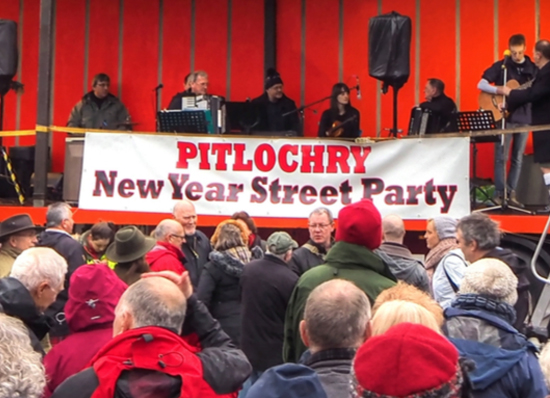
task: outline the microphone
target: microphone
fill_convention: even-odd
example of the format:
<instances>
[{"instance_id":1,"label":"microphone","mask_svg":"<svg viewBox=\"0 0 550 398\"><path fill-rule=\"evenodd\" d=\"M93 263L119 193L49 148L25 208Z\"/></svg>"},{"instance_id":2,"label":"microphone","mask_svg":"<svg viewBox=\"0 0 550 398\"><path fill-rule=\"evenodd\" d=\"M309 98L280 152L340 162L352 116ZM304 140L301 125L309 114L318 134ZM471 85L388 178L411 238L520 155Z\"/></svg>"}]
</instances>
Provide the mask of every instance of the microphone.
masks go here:
<instances>
[{"instance_id":1,"label":"microphone","mask_svg":"<svg viewBox=\"0 0 550 398\"><path fill-rule=\"evenodd\" d=\"M159 85L155 87L152 91L156 91L163 88L164 87L162 83L159 84Z\"/></svg>"},{"instance_id":2,"label":"microphone","mask_svg":"<svg viewBox=\"0 0 550 398\"><path fill-rule=\"evenodd\" d=\"M505 69L506 67L506 63L511 56L511 51L508 49L506 49L503 53L503 58L504 56L502 67L502 69Z\"/></svg>"},{"instance_id":3,"label":"microphone","mask_svg":"<svg viewBox=\"0 0 550 398\"><path fill-rule=\"evenodd\" d=\"M357 98L359 100L363 99L362 98L360 88L360 83L359 76L355 75L354 76L356 80Z\"/></svg>"}]
</instances>

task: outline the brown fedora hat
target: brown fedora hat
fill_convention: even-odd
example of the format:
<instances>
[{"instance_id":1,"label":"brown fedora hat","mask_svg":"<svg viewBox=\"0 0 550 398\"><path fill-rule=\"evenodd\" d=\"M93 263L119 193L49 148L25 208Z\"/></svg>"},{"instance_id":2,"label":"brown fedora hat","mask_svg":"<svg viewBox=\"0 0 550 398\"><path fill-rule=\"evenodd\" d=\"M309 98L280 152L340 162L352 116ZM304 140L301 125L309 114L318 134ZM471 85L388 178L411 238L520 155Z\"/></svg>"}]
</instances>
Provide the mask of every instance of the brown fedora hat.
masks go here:
<instances>
[{"instance_id":1,"label":"brown fedora hat","mask_svg":"<svg viewBox=\"0 0 550 398\"><path fill-rule=\"evenodd\" d=\"M0 238L2 238L21 232L34 229L38 232L44 228L35 226L31 218L28 214L20 214L8 218L0 223Z\"/></svg>"},{"instance_id":2,"label":"brown fedora hat","mask_svg":"<svg viewBox=\"0 0 550 398\"><path fill-rule=\"evenodd\" d=\"M155 239L145 236L136 226L128 226L119 230L115 235L114 241L108 248L105 254L108 260L118 263L127 263L137 260L142 257L154 247L156 243Z\"/></svg>"}]
</instances>

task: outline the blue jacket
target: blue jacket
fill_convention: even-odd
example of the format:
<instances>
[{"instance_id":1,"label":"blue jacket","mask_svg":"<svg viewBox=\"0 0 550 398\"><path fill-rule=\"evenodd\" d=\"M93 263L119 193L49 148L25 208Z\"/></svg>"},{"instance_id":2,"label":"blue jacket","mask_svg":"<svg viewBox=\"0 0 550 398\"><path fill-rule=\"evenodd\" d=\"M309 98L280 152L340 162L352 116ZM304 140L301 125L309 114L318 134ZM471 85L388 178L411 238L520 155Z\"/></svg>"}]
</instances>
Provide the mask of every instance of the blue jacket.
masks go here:
<instances>
[{"instance_id":1,"label":"blue jacket","mask_svg":"<svg viewBox=\"0 0 550 398\"><path fill-rule=\"evenodd\" d=\"M473 398L544 398L548 393L540 366L535 355L536 349L529 341L505 320L503 314L480 308L475 309L471 307L467 309L456 303L445 311L446 323L444 328L451 342L455 345L461 356L473 360L477 366L469 375L474 389Z\"/></svg>"}]
</instances>

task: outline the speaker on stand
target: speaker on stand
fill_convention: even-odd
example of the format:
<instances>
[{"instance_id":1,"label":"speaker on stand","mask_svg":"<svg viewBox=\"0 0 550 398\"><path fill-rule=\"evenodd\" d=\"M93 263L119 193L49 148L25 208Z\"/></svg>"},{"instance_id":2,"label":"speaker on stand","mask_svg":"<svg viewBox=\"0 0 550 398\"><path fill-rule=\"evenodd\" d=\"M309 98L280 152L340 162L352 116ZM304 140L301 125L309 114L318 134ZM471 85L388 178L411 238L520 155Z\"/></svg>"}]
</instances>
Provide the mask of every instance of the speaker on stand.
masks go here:
<instances>
[{"instance_id":1,"label":"speaker on stand","mask_svg":"<svg viewBox=\"0 0 550 398\"><path fill-rule=\"evenodd\" d=\"M386 94L390 85L393 89L393 126L390 131L392 136L397 136L398 130L398 104L397 100L399 91L408 80L410 73L410 50L412 30L412 26L411 19L396 12L389 13L374 17L369 20L369 75L374 78L383 82L382 92Z\"/></svg>"}]
</instances>

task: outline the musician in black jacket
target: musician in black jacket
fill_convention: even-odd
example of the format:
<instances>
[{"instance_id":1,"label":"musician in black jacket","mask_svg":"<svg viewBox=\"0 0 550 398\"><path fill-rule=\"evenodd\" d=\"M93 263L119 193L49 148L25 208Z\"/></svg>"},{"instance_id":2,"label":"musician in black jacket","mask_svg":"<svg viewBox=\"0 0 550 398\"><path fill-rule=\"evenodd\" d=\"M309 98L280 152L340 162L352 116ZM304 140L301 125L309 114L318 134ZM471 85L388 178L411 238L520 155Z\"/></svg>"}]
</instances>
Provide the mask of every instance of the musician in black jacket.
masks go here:
<instances>
[{"instance_id":1,"label":"musician in black jacket","mask_svg":"<svg viewBox=\"0 0 550 398\"><path fill-rule=\"evenodd\" d=\"M361 136L360 125L360 114L358 110L351 106L350 97L350 89L345 83L338 83L333 86L330 101L330 108L324 111L319 124L318 137L327 137L356 138ZM342 124L342 129L335 129L338 124Z\"/></svg>"},{"instance_id":2,"label":"musician in black jacket","mask_svg":"<svg viewBox=\"0 0 550 398\"><path fill-rule=\"evenodd\" d=\"M511 90L507 87L502 88L504 94L508 96L508 107L511 112L527 103L531 103L532 125L539 125L550 124L550 42L547 40L540 40L535 47L534 61L539 70L537 76L533 82L531 87L523 90ZM546 186L550 189L550 131L538 131L533 133L534 161L539 164L543 173Z\"/></svg>"}]
</instances>

